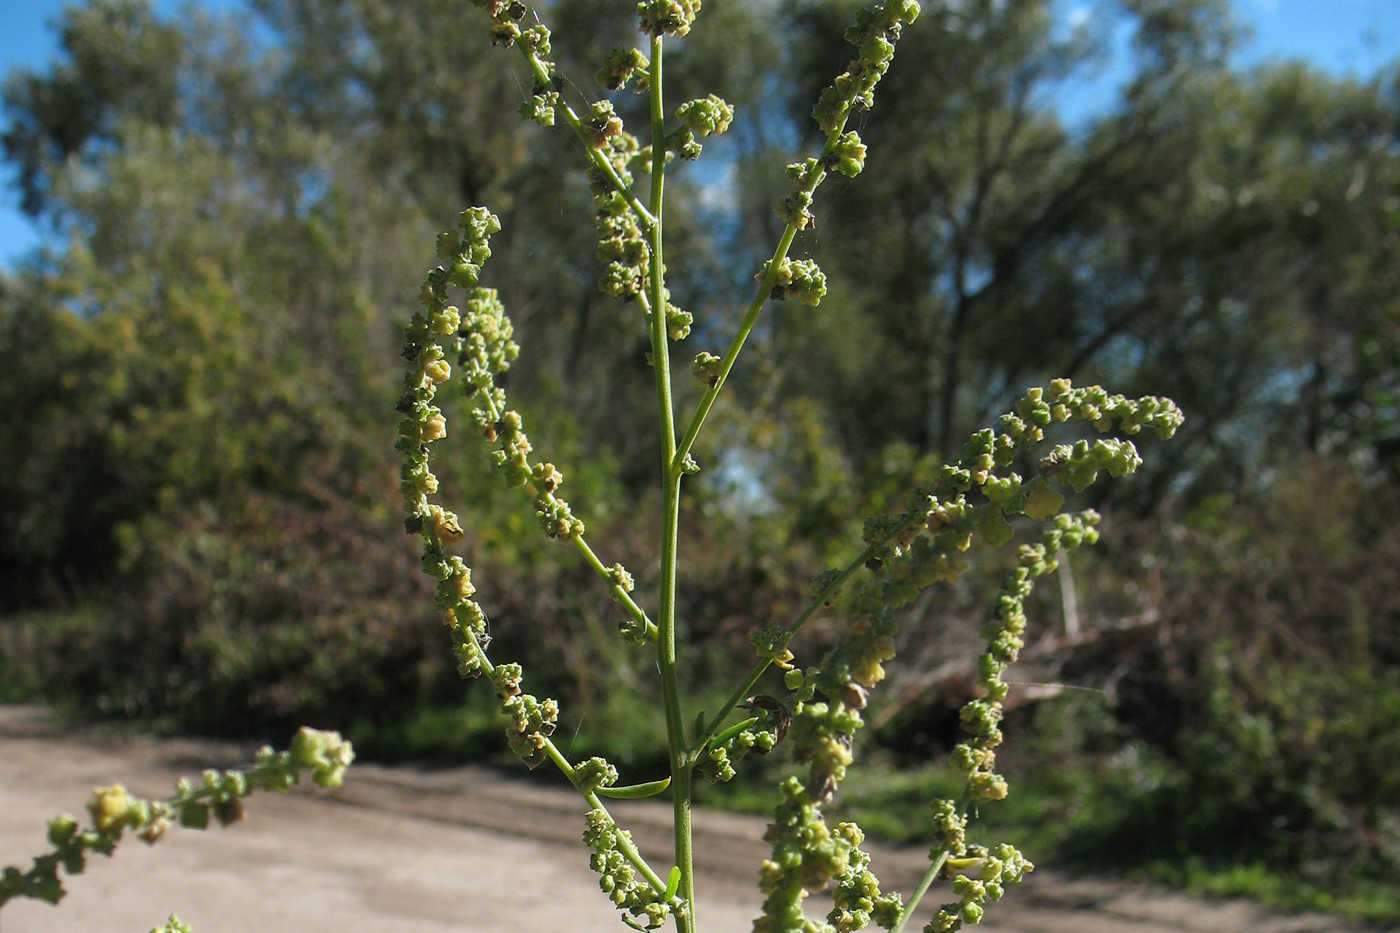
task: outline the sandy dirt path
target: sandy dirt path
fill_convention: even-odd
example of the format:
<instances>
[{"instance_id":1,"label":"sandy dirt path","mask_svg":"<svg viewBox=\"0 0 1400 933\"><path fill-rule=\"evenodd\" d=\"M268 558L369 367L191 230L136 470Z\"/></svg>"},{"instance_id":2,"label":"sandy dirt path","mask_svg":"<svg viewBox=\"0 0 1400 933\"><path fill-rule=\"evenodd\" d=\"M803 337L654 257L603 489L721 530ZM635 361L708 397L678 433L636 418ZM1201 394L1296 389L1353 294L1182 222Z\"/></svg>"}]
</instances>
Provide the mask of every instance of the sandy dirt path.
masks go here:
<instances>
[{"instance_id":1,"label":"sandy dirt path","mask_svg":"<svg viewBox=\"0 0 1400 933\"><path fill-rule=\"evenodd\" d=\"M85 875L71 880L62 907L17 900L0 911L0 933L79 933L83 931L146 932L174 911L201 933L326 933L606 931L625 930L599 892L579 839L585 805L549 775L513 775L476 767L433 770L356 765L340 791L257 794L248 801L248 819L229 828L199 832L175 829L154 848L128 838L111 859L94 856ZM252 747L188 740L119 739L94 733L64 734L36 708L0 707L0 864L27 865L44 848L44 821L63 811L79 814L93 786L121 780L135 793L164 797L180 775L195 777L204 767L231 767L250 760ZM979 930L994 933L1337 933L1355 929L1325 916L1272 916L1242 902L1201 903L1170 892L1103 879L1073 879L1042 869L1002 904L993 905ZM752 880L764 851L761 819L701 811L696 820L701 924L706 933L747 932L760 900ZM613 809L654 865L664 865L669 806L661 802L618 803ZM872 851L880 878L908 892L927 863L921 851ZM931 893L925 915L940 901Z\"/></svg>"}]
</instances>

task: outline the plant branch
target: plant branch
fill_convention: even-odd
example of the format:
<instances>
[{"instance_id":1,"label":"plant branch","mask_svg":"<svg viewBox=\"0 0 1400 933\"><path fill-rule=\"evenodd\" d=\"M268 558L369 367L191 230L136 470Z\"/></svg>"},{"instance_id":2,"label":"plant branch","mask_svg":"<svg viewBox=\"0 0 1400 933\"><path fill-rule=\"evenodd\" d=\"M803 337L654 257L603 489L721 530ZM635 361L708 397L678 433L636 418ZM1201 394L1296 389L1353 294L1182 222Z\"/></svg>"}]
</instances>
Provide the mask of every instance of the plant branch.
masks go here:
<instances>
[{"instance_id":1,"label":"plant branch","mask_svg":"<svg viewBox=\"0 0 1400 933\"><path fill-rule=\"evenodd\" d=\"M683 468L683 463L708 415L773 289L777 274L778 267L788 251L797 231L796 224L789 223L785 228L768 267L768 272L763 278L752 301L747 309L736 333L722 359L717 376L700 400L689 425L670 463L670 470L673 475L679 475Z\"/></svg>"},{"instance_id":2,"label":"plant branch","mask_svg":"<svg viewBox=\"0 0 1400 933\"><path fill-rule=\"evenodd\" d=\"M787 628L789 637L796 634L816 612L820 608L837 593L851 577L863 567L870 558L879 553L887 542L906 528L915 519L912 515L907 521L895 526L867 547L824 586ZM743 683L731 694L697 740L691 755L692 763L699 761L707 749L718 742L717 732L725 720L752 691L761 677L773 663L772 658L764 657L758 660Z\"/></svg>"},{"instance_id":3,"label":"plant branch","mask_svg":"<svg viewBox=\"0 0 1400 933\"><path fill-rule=\"evenodd\" d=\"M616 580L613 574L601 561L585 540L582 534L573 536L575 547L594 571L607 583L614 597L622 604L629 614L642 628L648 641L654 641L658 635L658 628L641 607L637 605L625 588ZM493 421L500 421L503 414L488 392L479 392L478 394Z\"/></svg>"},{"instance_id":4,"label":"plant branch","mask_svg":"<svg viewBox=\"0 0 1400 933\"><path fill-rule=\"evenodd\" d=\"M545 737L543 749L546 755L592 808L603 811L612 822L616 823L596 793L592 790L586 791L580 787L577 772L549 737ZM627 834L618 833L618 848L624 856L642 875L656 892L661 893L666 890L666 884L650 866ZM494 672L495 667L474 633L469 630L464 630L476 653L484 672L489 676Z\"/></svg>"},{"instance_id":5,"label":"plant branch","mask_svg":"<svg viewBox=\"0 0 1400 933\"><path fill-rule=\"evenodd\" d=\"M590 164L603 173L648 230L656 226L659 214L647 209L619 176L609 161L602 152L590 145L588 135L575 110L561 99L557 106L562 110L566 121L575 134L584 144L584 149ZM522 51L537 81L545 85L550 85L552 78L547 65L539 57L522 46Z\"/></svg>"},{"instance_id":6,"label":"plant branch","mask_svg":"<svg viewBox=\"0 0 1400 933\"><path fill-rule=\"evenodd\" d=\"M738 356L772 293L780 265L787 254L798 230L796 222L789 222L784 229L754 296L747 309L736 332L723 356L714 382L702 396L687 428L672 458L670 469L675 476L681 473L683 464L736 361ZM825 158L835 150L847 124L844 116L823 146L819 160ZM811 185L811 191L815 191L829 172L821 170Z\"/></svg>"},{"instance_id":7,"label":"plant branch","mask_svg":"<svg viewBox=\"0 0 1400 933\"><path fill-rule=\"evenodd\" d=\"M657 649L672 778L673 823L675 863L680 873L679 894L686 908L674 916L678 933L688 933L695 929L695 897L691 811L691 779L678 686L676 644L676 584L680 486L681 476L671 469L676 441L669 361L669 338L666 321L667 297L664 281L663 207L666 148L664 118L662 37L658 34L651 37L650 107L652 152L650 210L655 222L651 225L648 292L650 333L661 437L660 470L664 497Z\"/></svg>"},{"instance_id":8,"label":"plant branch","mask_svg":"<svg viewBox=\"0 0 1400 933\"><path fill-rule=\"evenodd\" d=\"M950 854L947 849L941 849L939 855L932 861L928 870L911 896L909 901L903 908L894 926L890 929L890 933L901 933L905 927L925 895L942 870Z\"/></svg>"},{"instance_id":9,"label":"plant branch","mask_svg":"<svg viewBox=\"0 0 1400 933\"><path fill-rule=\"evenodd\" d=\"M654 641L658 636L658 628L641 607L637 605L625 588L613 578L611 571L604 565L585 541L582 535L573 538L576 549L582 554L586 562L607 582L613 595L623 606L634 620L643 627L648 642Z\"/></svg>"}]
</instances>

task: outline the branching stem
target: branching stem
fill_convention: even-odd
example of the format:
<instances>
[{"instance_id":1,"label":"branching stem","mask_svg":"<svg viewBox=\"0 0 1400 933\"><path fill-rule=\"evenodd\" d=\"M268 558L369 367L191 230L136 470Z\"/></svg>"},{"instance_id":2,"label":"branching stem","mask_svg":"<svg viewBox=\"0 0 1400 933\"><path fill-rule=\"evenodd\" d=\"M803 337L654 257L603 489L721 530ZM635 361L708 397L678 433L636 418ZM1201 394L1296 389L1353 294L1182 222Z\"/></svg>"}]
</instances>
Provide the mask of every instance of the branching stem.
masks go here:
<instances>
[{"instance_id":1,"label":"branching stem","mask_svg":"<svg viewBox=\"0 0 1400 933\"><path fill-rule=\"evenodd\" d=\"M566 122L583 143L586 155L590 163L607 177L615 190L621 195L640 220L644 229L650 230L655 227L659 213L654 214L644 206L628 186L624 183L603 153L590 145L588 135L577 113L561 99L556 107L563 112ZM536 55L521 46L522 51L537 81L545 85L549 84L552 79L547 67Z\"/></svg>"},{"instance_id":2,"label":"branching stem","mask_svg":"<svg viewBox=\"0 0 1400 933\"><path fill-rule=\"evenodd\" d=\"M686 908L675 916L678 933L692 933L695 928L695 901L691 814L691 769L685 741L684 720L679 697L676 648L676 585L679 507L681 475L672 469L676 440L669 362L669 339L666 320L667 298L664 281L663 206L666 145L665 139L662 66L663 48L660 34L651 38L650 110L653 165L651 174L650 205L651 216L648 294L651 342L661 436L660 473L664 495L658 623L657 656L665 712L672 781L675 863L681 873L678 892Z\"/></svg>"},{"instance_id":3,"label":"branching stem","mask_svg":"<svg viewBox=\"0 0 1400 933\"><path fill-rule=\"evenodd\" d=\"M658 628L624 588L615 580L612 574L587 543L583 535L574 535L573 540L576 548L590 566L608 585L614 597L622 604L629 614L645 631L647 641L654 641L658 634ZM500 421L504 413L498 408L488 392L480 392L479 395L493 422Z\"/></svg>"},{"instance_id":4,"label":"branching stem","mask_svg":"<svg viewBox=\"0 0 1400 933\"><path fill-rule=\"evenodd\" d=\"M671 469L674 474L679 472L724 384L772 292L775 284L779 266L787 254L798 230L796 223L790 222L784 229L763 277L743 317L736 333L722 358L717 377L700 399L689 424L672 458ZM828 137L820 154L823 158L834 150L844 130L846 122L844 117L835 130ZM812 185L813 192L827 174L823 170Z\"/></svg>"},{"instance_id":5,"label":"branching stem","mask_svg":"<svg viewBox=\"0 0 1400 933\"><path fill-rule=\"evenodd\" d=\"M544 738L544 752L592 808L607 813L607 809L595 792L581 790L576 771L550 738ZM618 848L624 856L642 875L656 892L661 893L666 890L666 883L651 867L627 835L618 833ZM483 670L489 676L494 672L495 667L474 633L465 628L465 634L472 644ZM612 820L610 812L607 817Z\"/></svg>"},{"instance_id":6,"label":"branching stem","mask_svg":"<svg viewBox=\"0 0 1400 933\"><path fill-rule=\"evenodd\" d=\"M861 569L871 557L880 552L887 542L906 528L909 521L916 520L912 517L905 522L895 526L874 542L870 544L817 594L787 628L789 637L797 633L815 613L833 597L855 573ZM697 739L692 751L692 763L697 762L706 749L716 743L718 731L728 717L751 693L761 677L773 663L769 657L759 659L740 686L731 694Z\"/></svg>"}]
</instances>

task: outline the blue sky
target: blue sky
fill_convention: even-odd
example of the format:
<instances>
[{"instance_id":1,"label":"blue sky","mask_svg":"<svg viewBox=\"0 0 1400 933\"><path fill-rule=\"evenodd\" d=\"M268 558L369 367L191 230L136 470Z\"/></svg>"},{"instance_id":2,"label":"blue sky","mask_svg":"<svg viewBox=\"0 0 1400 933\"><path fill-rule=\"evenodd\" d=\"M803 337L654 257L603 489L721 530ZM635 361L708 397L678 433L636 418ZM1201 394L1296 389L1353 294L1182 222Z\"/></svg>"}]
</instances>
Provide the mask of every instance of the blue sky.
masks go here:
<instances>
[{"instance_id":1,"label":"blue sky","mask_svg":"<svg viewBox=\"0 0 1400 933\"><path fill-rule=\"evenodd\" d=\"M1235 0L1236 17L1253 31L1254 37L1237 58L1240 65L1252 65L1276 58L1303 58L1318 67L1337 74L1368 75L1400 55L1400 0ZM63 0L0 0L0 74L19 66L41 69L55 54L55 35L47 25L64 6ZM10 268L16 259L39 244L40 233L19 211L12 173L4 172L0 194L0 268ZM1075 89L1062 106L1089 109L1110 100L1115 69L1109 61L1100 82ZM1057 0L1057 11L1070 24L1094 14L1100 0ZM165 14L183 5L175 0L157 0L155 7ZM239 6L237 0L205 0L204 7L220 8Z\"/></svg>"}]
</instances>

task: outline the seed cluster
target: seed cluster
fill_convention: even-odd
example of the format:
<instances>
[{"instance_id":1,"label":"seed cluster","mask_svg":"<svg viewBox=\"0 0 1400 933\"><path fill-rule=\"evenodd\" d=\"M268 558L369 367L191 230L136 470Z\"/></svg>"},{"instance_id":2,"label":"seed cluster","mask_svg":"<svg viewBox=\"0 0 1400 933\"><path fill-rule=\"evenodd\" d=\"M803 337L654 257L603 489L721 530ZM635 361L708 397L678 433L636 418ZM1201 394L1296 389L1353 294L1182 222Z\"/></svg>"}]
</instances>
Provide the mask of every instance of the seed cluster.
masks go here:
<instances>
[{"instance_id":1,"label":"seed cluster","mask_svg":"<svg viewBox=\"0 0 1400 933\"><path fill-rule=\"evenodd\" d=\"M865 148L856 132L842 132L853 109L868 110L874 105L873 89L889 68L895 46L905 26L912 24L920 13L918 0L882 0L862 9L854 25L846 31L845 39L857 48L859 54L847 64L847 69L822 91L811 115L828 138L821 156L789 165L786 169L796 188L778 205L778 214L784 221L802 231L816 223L811 208L815 189L832 169L852 178L864 168Z\"/></svg>"},{"instance_id":2,"label":"seed cluster","mask_svg":"<svg viewBox=\"0 0 1400 933\"><path fill-rule=\"evenodd\" d=\"M606 810L594 809L587 813L583 841L593 852L590 858L590 868L599 874L599 886L618 908L626 912L621 916L624 923L636 930L651 930L659 928L671 913L681 908L680 900L672 897L669 901L642 880L621 849L624 840L630 843L630 833L618 827Z\"/></svg>"},{"instance_id":3,"label":"seed cluster","mask_svg":"<svg viewBox=\"0 0 1400 933\"><path fill-rule=\"evenodd\" d=\"M1017 849L1007 844L1000 844L989 849L979 846L969 847L963 857L947 859L944 870L951 874L953 891L960 900L942 905L924 929L925 933L948 933L961 929L964 924L975 925L981 923L986 903L1000 901L1007 885L1021 882L1035 867Z\"/></svg>"},{"instance_id":4,"label":"seed cluster","mask_svg":"<svg viewBox=\"0 0 1400 933\"><path fill-rule=\"evenodd\" d=\"M476 287L482 265L490 256L489 237L500 230L499 219L482 207L462 212L457 229L438 236L438 256L444 262L428 271L422 293L423 311L414 314L405 330L404 358L410 363L398 409L403 414L396 446L405 459L400 473L407 531L423 537L423 570L437 582L435 602L451 632L459 674L467 678L488 672L509 722L506 731L508 746L532 768L542 762L559 713L556 702L522 693L519 665L492 666L483 651L489 641L485 612L472 598L476 591L469 568L459 556L447 552L466 536L457 515L428 500L439 488L429 462L430 445L447 435L445 415L434 403L438 390L454 376L450 359L459 367L465 392L474 403L470 418L481 435L493 445L493 461L511 485L533 487L537 517L548 537L574 538L585 530L559 492L564 476L552 463L530 459L533 450L518 412L506 409L505 391L495 383L518 354L510 322L494 290ZM448 302L448 286L468 289L464 312Z\"/></svg>"},{"instance_id":5,"label":"seed cluster","mask_svg":"<svg viewBox=\"0 0 1400 933\"><path fill-rule=\"evenodd\" d=\"M846 630L817 667L788 670L783 681L793 695L792 742L796 759L809 765L799 807L786 784L774 824L786 847L825 837L820 830L784 830L795 814L820 821L820 806L833 797L845 775L869 691L885 677L883 663L894 656L898 610L931 585L956 580L969 566L965 556L977 535L996 546L1013 536L1012 518L1026 517L1046 524L1037 541L1020 549L1017 566L1004 583L994 618L982 631L989 647L979 660L979 681L986 694L963 707L960 720L971 738L954 749L953 762L967 776L969 797L982 801L999 800L1008 794L1005 779L994 770L995 748L1001 744L1002 703L1008 688L1001 676L1020 651L1025 625L1024 602L1036 578L1055 569L1054 554L1096 542L1098 515L1091 510L1072 515L1058 512L1064 501L1059 482L1077 489L1103 469L1116 476L1132 472L1142 462L1130 440L1114 437L1056 447L1038 462L1041 474L1027 484L1010 466L1045 440L1044 430L1055 422L1084 421L1100 432L1138 433L1146 425L1167 438L1181 422L1181 413L1170 401L1150 396L1134 400L1108 394L1097 386L1075 389L1068 380L1055 380L1048 388L1032 387L1000 421L1003 431L980 430L966 442L961 459L942 468L931 489L914 496L904 514L867 520L864 532L871 575L850 594ZM800 858L778 857L777 848L764 877L773 892L762 916L778 926L800 913L806 892ZM791 632L780 628L755 641L761 657L776 661ZM956 835L955 856L964 851L962 816L954 827L944 824L938 832ZM840 572L826 571L815 582L822 593ZM973 897L967 916L982 909Z\"/></svg>"},{"instance_id":6,"label":"seed cluster","mask_svg":"<svg viewBox=\"0 0 1400 933\"><path fill-rule=\"evenodd\" d=\"M278 752L266 746L256 754L254 766L248 770L204 771L198 784L185 779L177 782L175 795L158 801L131 795L121 783L95 789L87 804L91 827L81 830L77 819L65 813L48 822L48 841L53 851L35 858L28 873L8 866L0 877L0 906L15 897L29 897L56 904L66 893L57 872L61 866L67 874L76 875L85 871L87 852L110 856L128 828L149 845L156 843L177 820L182 827L207 829L211 815L223 826L238 821L244 816L242 799L257 789L285 792L307 774L320 788L339 788L355 754L351 745L336 732L302 728L294 737L290 750Z\"/></svg>"}]
</instances>

